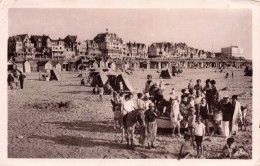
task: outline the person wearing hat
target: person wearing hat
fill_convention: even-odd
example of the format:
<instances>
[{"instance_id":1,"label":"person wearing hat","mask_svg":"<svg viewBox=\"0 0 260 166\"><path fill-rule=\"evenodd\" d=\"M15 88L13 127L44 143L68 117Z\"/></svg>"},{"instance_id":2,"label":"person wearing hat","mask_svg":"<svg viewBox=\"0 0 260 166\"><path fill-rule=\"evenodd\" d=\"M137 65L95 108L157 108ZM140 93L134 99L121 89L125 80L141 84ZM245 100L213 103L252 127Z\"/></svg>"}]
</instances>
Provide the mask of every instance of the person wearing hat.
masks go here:
<instances>
[{"instance_id":1,"label":"person wearing hat","mask_svg":"<svg viewBox=\"0 0 260 166\"><path fill-rule=\"evenodd\" d=\"M146 110L150 109L149 108L149 104L153 102L149 99L150 97L149 93L145 93L143 99L143 108Z\"/></svg>"},{"instance_id":2,"label":"person wearing hat","mask_svg":"<svg viewBox=\"0 0 260 166\"><path fill-rule=\"evenodd\" d=\"M142 145L143 144L147 144L147 147L148 149L155 148L154 142L156 138L157 132L157 126L156 117L158 117L155 111L155 105L152 103L149 104L149 109L145 111L145 120L146 126L145 130L146 134L143 140L141 140Z\"/></svg>"},{"instance_id":3,"label":"person wearing hat","mask_svg":"<svg viewBox=\"0 0 260 166\"><path fill-rule=\"evenodd\" d=\"M172 97L170 97L171 106L170 119L173 126L172 131L172 136L174 136L175 130L177 127L177 132L178 132L177 136L180 136L180 121L183 119L180 113L179 103L180 105L179 100L177 96L175 99Z\"/></svg>"},{"instance_id":4,"label":"person wearing hat","mask_svg":"<svg viewBox=\"0 0 260 166\"><path fill-rule=\"evenodd\" d=\"M232 123L233 108L232 105L229 100L229 96L224 94L223 99L221 102L221 107L223 115L222 123L223 135L226 138L228 138L231 131L229 129L229 123Z\"/></svg>"},{"instance_id":5,"label":"person wearing hat","mask_svg":"<svg viewBox=\"0 0 260 166\"><path fill-rule=\"evenodd\" d=\"M145 86L145 93L147 93L151 90L150 89L154 83L153 84L152 77L151 75L147 75L147 80Z\"/></svg>"}]
</instances>

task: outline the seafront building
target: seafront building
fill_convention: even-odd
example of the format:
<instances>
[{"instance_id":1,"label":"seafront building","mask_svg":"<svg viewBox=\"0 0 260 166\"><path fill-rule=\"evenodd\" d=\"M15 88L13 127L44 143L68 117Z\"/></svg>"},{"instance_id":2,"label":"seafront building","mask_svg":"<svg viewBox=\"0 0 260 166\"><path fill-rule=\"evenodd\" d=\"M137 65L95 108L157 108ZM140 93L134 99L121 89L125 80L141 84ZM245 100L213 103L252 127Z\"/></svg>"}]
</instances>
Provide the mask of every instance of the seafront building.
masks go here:
<instances>
[{"instance_id":1,"label":"seafront building","mask_svg":"<svg viewBox=\"0 0 260 166\"><path fill-rule=\"evenodd\" d=\"M109 33L107 29L105 33L101 33L95 36L94 39L88 39L80 42L75 35L68 35L64 38L53 39L47 35L31 35L31 37L27 34L18 35L9 37L8 42L8 60L11 59L17 63L23 63L33 65L37 62L43 60L48 61L56 67L58 65L63 70L69 71L72 70L77 70L80 66L86 68L86 66L91 67L108 67L115 66L120 67L124 66L125 69L130 68L159 69L175 65L183 67L220 67L226 64L240 66L247 62L243 56L243 50L237 46L233 46L222 48L220 53L215 53L188 46L186 43L159 42L153 43L147 46L143 43L135 42L125 42L116 33ZM32 67L31 71L35 71L35 67Z\"/></svg>"}]
</instances>

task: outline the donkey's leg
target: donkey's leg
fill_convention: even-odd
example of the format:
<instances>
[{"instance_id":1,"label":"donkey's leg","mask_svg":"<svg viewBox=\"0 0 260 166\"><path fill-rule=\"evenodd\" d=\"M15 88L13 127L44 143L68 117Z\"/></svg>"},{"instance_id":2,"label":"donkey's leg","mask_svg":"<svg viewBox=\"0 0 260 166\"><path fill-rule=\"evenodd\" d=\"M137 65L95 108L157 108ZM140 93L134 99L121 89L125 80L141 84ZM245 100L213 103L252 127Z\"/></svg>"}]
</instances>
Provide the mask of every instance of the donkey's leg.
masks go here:
<instances>
[{"instance_id":1,"label":"donkey's leg","mask_svg":"<svg viewBox=\"0 0 260 166\"><path fill-rule=\"evenodd\" d=\"M130 145L129 142L129 133L130 132L126 131L126 134L127 144L128 149Z\"/></svg>"},{"instance_id":2,"label":"donkey's leg","mask_svg":"<svg viewBox=\"0 0 260 166\"><path fill-rule=\"evenodd\" d=\"M125 132L123 127L122 132L122 136L121 143L123 143L124 139L124 132Z\"/></svg>"},{"instance_id":3,"label":"donkey's leg","mask_svg":"<svg viewBox=\"0 0 260 166\"><path fill-rule=\"evenodd\" d=\"M134 137L134 127L131 131L131 148L134 149L134 141L133 143Z\"/></svg>"}]
</instances>

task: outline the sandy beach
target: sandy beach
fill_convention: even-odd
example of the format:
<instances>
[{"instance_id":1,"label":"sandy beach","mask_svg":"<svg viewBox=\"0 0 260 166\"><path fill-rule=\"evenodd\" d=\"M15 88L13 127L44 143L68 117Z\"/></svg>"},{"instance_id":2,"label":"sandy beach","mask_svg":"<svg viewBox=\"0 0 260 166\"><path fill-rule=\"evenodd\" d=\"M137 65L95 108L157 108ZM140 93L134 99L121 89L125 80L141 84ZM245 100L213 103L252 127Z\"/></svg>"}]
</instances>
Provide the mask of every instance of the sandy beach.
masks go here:
<instances>
[{"instance_id":1,"label":"sandy beach","mask_svg":"<svg viewBox=\"0 0 260 166\"><path fill-rule=\"evenodd\" d=\"M80 84L79 72L62 72L63 81L39 81L39 73L26 74L24 89L8 90L8 157L11 158L173 158L177 158L181 144L184 139L171 137L171 131L163 130L159 130L156 144L158 148L148 150L136 142L136 150L131 150L126 148L126 142L120 144L121 135L120 131L113 128L113 116L112 107L110 102L111 96L105 96L104 102L99 102L99 96L92 94L92 87L82 86ZM179 97L181 93L181 89L186 88L190 79L193 79L194 85L197 79L201 79L204 87L207 78L216 80L220 95L228 94L230 97L235 94L239 95L239 100L243 106L248 105L248 113L252 118L252 77L248 77L244 76L243 69L229 69L223 70L229 72L229 78L225 79L225 73L215 72L216 69L184 69L183 73L171 79L165 79L166 88L164 93L167 99L173 87ZM136 92L141 92L144 88L147 74L152 74L154 80L159 80L159 74L155 70L143 71L135 71L133 75L129 75L128 78ZM206 141L203 142L205 149L205 158L218 158L225 143L225 139L221 137L213 137L212 142ZM240 131L235 137L235 146L238 147L242 146L248 153L248 159L252 158L252 126L249 126L247 131ZM57 103L71 101L72 108L64 109L60 109ZM234 78L231 78L231 70L234 72ZM83 72L85 77L88 74ZM192 152L195 156L196 151ZM138 139L138 134L135 139Z\"/></svg>"}]
</instances>

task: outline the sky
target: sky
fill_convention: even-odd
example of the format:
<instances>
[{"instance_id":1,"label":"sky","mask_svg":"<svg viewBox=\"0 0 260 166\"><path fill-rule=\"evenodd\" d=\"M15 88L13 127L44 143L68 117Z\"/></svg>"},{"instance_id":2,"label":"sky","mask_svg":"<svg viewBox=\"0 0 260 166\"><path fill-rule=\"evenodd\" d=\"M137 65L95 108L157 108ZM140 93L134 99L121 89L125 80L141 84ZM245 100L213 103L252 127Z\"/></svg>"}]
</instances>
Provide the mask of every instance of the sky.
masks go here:
<instances>
[{"instance_id":1,"label":"sky","mask_svg":"<svg viewBox=\"0 0 260 166\"><path fill-rule=\"evenodd\" d=\"M239 46L243 49L244 55L247 59L252 59L252 13L250 9L190 9L103 9L80 9L72 8L68 9L42 8L11 8L8 15L9 17L9 36L20 34L39 35L49 35L52 39L63 38L67 35L77 35L79 40L93 39L97 34L106 32L106 27L110 33L115 33L126 42L137 42L144 43L148 45L154 42L185 42L191 47L202 49L208 51L220 52L222 47L235 46Z\"/></svg>"}]
</instances>

